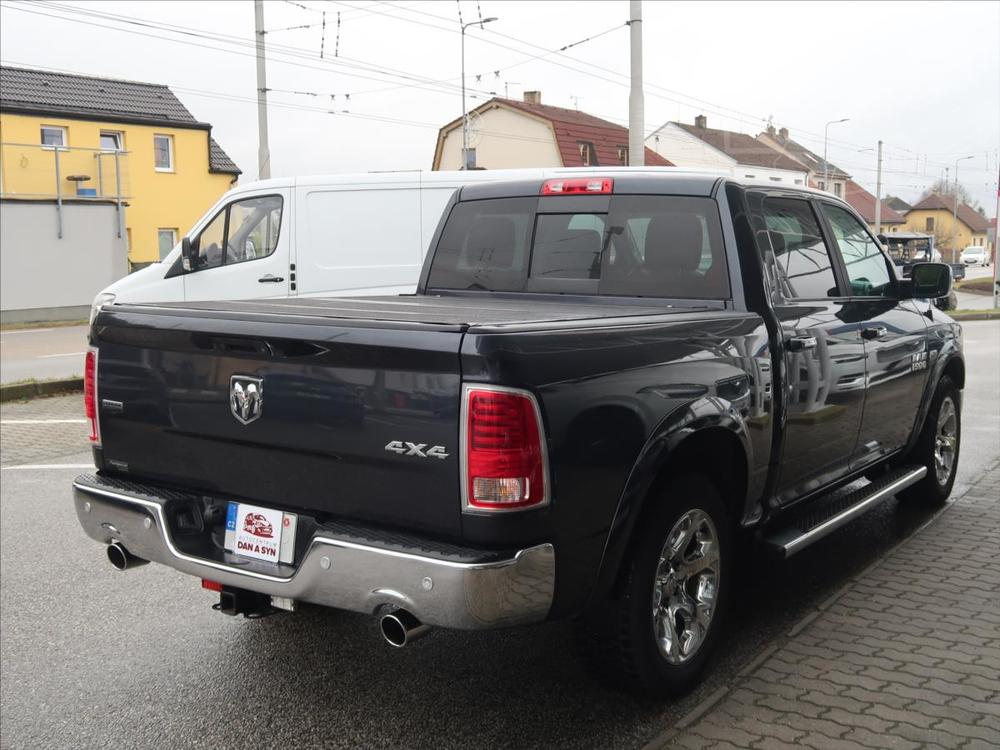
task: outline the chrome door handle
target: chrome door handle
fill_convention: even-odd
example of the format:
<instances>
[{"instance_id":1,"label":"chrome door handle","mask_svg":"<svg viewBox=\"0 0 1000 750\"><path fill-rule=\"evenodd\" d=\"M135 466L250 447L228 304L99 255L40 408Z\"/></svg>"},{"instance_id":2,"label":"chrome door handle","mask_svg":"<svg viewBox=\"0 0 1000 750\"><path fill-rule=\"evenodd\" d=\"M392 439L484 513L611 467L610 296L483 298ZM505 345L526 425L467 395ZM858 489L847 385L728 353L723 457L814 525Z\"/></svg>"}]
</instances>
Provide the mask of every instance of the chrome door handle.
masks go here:
<instances>
[{"instance_id":1,"label":"chrome door handle","mask_svg":"<svg viewBox=\"0 0 1000 750\"><path fill-rule=\"evenodd\" d=\"M284 281L284 278L279 276L275 276L271 274L268 274L258 279L259 283L279 283Z\"/></svg>"},{"instance_id":2,"label":"chrome door handle","mask_svg":"<svg viewBox=\"0 0 1000 750\"><path fill-rule=\"evenodd\" d=\"M789 350L794 352L812 349L816 348L817 344L817 339L813 336L794 336L786 339L786 344Z\"/></svg>"},{"instance_id":3,"label":"chrome door handle","mask_svg":"<svg viewBox=\"0 0 1000 750\"><path fill-rule=\"evenodd\" d=\"M861 330L861 337L867 340L872 340L881 338L888 334L888 329L884 326L877 326L873 327L865 328Z\"/></svg>"}]
</instances>

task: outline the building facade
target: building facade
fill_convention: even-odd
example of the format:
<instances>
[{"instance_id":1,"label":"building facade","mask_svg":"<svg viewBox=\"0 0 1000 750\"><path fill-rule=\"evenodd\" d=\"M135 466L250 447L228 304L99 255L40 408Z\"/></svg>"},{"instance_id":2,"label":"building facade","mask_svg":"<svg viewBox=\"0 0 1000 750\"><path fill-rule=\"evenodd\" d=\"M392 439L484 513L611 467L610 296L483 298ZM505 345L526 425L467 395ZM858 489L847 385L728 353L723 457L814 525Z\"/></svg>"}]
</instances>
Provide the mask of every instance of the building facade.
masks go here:
<instances>
[{"instance_id":1,"label":"building facade","mask_svg":"<svg viewBox=\"0 0 1000 750\"><path fill-rule=\"evenodd\" d=\"M133 269L159 260L219 196L229 189L241 172L211 135L211 125L196 120L167 86L74 75L0 66L0 197L6 200L115 200L128 248L129 263Z\"/></svg>"},{"instance_id":2,"label":"building facade","mask_svg":"<svg viewBox=\"0 0 1000 750\"><path fill-rule=\"evenodd\" d=\"M942 253L946 261L956 262L960 251L968 246L987 246L989 222L987 218L967 204L960 202L956 208L954 196L931 194L914 205L905 215L906 221L905 230L932 234L935 238L935 245Z\"/></svg>"},{"instance_id":3,"label":"building facade","mask_svg":"<svg viewBox=\"0 0 1000 750\"><path fill-rule=\"evenodd\" d=\"M664 124L646 139L646 145L657 153L677 166L698 169L723 169L736 178L803 186L808 184L808 170L805 165L747 134L707 127L707 118L700 114L693 125L671 121Z\"/></svg>"},{"instance_id":4,"label":"building facade","mask_svg":"<svg viewBox=\"0 0 1000 750\"><path fill-rule=\"evenodd\" d=\"M540 91L527 91L523 101L493 98L469 112L469 148L475 150L476 169L496 169L547 167L628 166L628 133L627 128L584 112L542 104ZM440 128L432 165L433 170L455 170L463 168L463 118L459 118ZM645 161L646 166L673 166L670 162L646 148Z\"/></svg>"},{"instance_id":5,"label":"building facade","mask_svg":"<svg viewBox=\"0 0 1000 750\"><path fill-rule=\"evenodd\" d=\"M787 128L774 129L770 124L766 130L757 136L758 140L804 165L809 171L808 185L817 189L827 191L840 198L847 198L851 175L792 139Z\"/></svg>"}]
</instances>

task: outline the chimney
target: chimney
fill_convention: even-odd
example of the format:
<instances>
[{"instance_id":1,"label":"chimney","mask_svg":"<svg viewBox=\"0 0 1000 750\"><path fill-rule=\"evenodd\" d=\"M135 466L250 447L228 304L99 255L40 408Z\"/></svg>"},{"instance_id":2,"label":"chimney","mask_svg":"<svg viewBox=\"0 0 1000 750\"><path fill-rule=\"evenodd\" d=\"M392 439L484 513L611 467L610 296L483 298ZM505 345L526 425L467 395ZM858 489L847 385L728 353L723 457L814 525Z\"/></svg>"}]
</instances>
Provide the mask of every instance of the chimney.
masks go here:
<instances>
[{"instance_id":1,"label":"chimney","mask_svg":"<svg viewBox=\"0 0 1000 750\"><path fill-rule=\"evenodd\" d=\"M704 115L699 115L695 117L695 127L703 129L707 128L707 117Z\"/></svg>"},{"instance_id":2,"label":"chimney","mask_svg":"<svg viewBox=\"0 0 1000 750\"><path fill-rule=\"evenodd\" d=\"M536 90L537 91L525 91L523 94L523 99L525 103L533 105L541 105L541 92Z\"/></svg>"},{"instance_id":3,"label":"chimney","mask_svg":"<svg viewBox=\"0 0 1000 750\"><path fill-rule=\"evenodd\" d=\"M779 135L782 140L787 140L789 136L789 132L786 127L782 127L779 131Z\"/></svg>"},{"instance_id":4,"label":"chimney","mask_svg":"<svg viewBox=\"0 0 1000 750\"><path fill-rule=\"evenodd\" d=\"M766 131L769 136L774 137L776 133L776 130L773 125L769 123L767 126Z\"/></svg>"}]
</instances>

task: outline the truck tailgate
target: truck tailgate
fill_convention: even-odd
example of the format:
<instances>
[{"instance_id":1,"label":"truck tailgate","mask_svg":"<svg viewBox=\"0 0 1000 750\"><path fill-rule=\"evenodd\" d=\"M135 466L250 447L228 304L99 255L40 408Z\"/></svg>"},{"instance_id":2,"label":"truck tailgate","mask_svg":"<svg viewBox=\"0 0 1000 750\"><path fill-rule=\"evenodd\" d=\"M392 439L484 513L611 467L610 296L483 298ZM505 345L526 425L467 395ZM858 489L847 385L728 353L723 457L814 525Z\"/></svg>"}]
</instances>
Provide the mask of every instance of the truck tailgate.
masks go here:
<instances>
[{"instance_id":1,"label":"truck tailgate","mask_svg":"<svg viewBox=\"0 0 1000 750\"><path fill-rule=\"evenodd\" d=\"M209 309L191 310L180 307L117 306L103 310L92 329L93 343L99 347L98 392L104 470L251 501L270 507L390 524L460 538L458 422L460 395L459 353L463 326L321 319L300 315L235 315ZM259 388L261 411L242 411L230 403L237 383L246 391L252 382Z\"/></svg>"}]
</instances>

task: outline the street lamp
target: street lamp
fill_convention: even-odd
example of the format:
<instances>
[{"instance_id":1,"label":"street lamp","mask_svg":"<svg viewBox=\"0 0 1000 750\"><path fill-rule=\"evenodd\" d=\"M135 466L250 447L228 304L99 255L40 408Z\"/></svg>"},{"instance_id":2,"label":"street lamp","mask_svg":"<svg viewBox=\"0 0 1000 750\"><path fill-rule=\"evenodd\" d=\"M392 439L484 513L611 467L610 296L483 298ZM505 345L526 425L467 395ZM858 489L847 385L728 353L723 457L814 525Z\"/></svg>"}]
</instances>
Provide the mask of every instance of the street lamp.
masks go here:
<instances>
[{"instance_id":1,"label":"street lamp","mask_svg":"<svg viewBox=\"0 0 1000 750\"><path fill-rule=\"evenodd\" d=\"M838 120L827 122L825 127L824 136L824 153L823 157L824 167L824 190L830 192L828 185L828 162L827 158L828 150L828 130L830 125L849 121L849 118L844 118Z\"/></svg>"},{"instance_id":2,"label":"street lamp","mask_svg":"<svg viewBox=\"0 0 1000 750\"><path fill-rule=\"evenodd\" d=\"M466 29L470 26L479 25L481 28L484 24L498 20L497 16L474 21L466 23L461 26L461 76L462 80L461 85L462 95L463 123L462 127L463 141L462 157L464 170L469 168L468 145L468 115L466 107L465 72L465 35Z\"/></svg>"},{"instance_id":3,"label":"street lamp","mask_svg":"<svg viewBox=\"0 0 1000 750\"><path fill-rule=\"evenodd\" d=\"M957 158L955 164L955 188L953 198L953 219L951 236L952 252L954 261L954 254L957 248L954 247L955 238L958 230L957 223L957 208L959 196L958 166L960 161L966 160L974 158L974 155Z\"/></svg>"}]
</instances>

